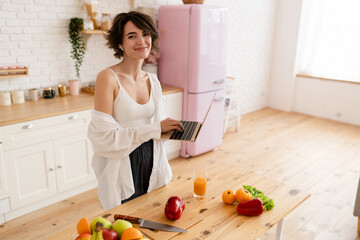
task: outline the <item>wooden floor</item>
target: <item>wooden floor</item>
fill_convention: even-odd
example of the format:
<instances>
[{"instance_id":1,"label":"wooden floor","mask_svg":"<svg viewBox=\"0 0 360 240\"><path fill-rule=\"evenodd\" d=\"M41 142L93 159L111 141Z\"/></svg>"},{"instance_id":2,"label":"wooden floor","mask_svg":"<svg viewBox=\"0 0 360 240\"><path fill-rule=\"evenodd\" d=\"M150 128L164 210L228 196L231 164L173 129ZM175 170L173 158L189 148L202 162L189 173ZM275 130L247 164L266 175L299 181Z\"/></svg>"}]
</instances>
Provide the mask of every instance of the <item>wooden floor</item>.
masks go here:
<instances>
[{"instance_id":1,"label":"wooden floor","mask_svg":"<svg viewBox=\"0 0 360 240\"><path fill-rule=\"evenodd\" d=\"M181 172L189 171L196 166L209 161L235 162L240 166L254 171L294 187L308 191L313 195L285 219L284 232L284 239L299 240L308 239L345 240L355 240L360 238L357 232L357 218L353 216L356 189L360 174L360 127L318 118L296 113L290 113L267 108L243 116L239 133L230 128L224 138L223 145L216 150L194 158L186 159L179 158L170 161L175 179ZM41 239L54 233L83 217L90 219L102 211L95 189L87 192L0 225L0 239ZM261 239L275 239L275 227L267 232Z\"/></svg>"}]
</instances>

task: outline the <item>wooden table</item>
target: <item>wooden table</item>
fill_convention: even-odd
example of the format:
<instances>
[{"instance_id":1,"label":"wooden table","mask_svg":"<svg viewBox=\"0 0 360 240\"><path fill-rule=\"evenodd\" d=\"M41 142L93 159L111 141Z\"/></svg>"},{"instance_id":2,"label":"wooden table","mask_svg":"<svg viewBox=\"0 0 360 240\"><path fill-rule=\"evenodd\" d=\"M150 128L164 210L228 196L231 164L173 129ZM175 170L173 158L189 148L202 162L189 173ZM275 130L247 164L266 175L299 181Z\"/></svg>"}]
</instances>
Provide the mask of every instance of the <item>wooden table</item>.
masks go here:
<instances>
[{"instance_id":1,"label":"wooden table","mask_svg":"<svg viewBox=\"0 0 360 240\"><path fill-rule=\"evenodd\" d=\"M225 159L224 162L216 163L211 163L207 166L208 174L208 185L206 198L202 200L195 200L192 196L193 181L191 172L173 179L171 183L167 185L110 210L97 215L100 216L108 216L109 221L113 221L113 214L122 214L140 217L152 221L157 221L167 223L180 227L189 225L188 232L171 236L172 239L255 239L261 236L274 225L278 224L276 239L282 239L282 231L283 219L298 206L308 198L310 194L269 179L264 176L246 170L238 166L227 164ZM240 216L236 211L235 205L227 205L222 202L221 197L224 191L230 189L236 190L243 185L251 185L263 191L263 193L274 200L275 206L271 211L265 211L262 215L255 217ZM181 218L173 223L164 217L164 207L167 199L172 196L179 196L184 200L186 207ZM76 222L83 217L78 215L78 219L74 219L72 226L47 239L75 239L77 235L76 230ZM159 239L166 239L170 238L159 235Z\"/></svg>"}]
</instances>

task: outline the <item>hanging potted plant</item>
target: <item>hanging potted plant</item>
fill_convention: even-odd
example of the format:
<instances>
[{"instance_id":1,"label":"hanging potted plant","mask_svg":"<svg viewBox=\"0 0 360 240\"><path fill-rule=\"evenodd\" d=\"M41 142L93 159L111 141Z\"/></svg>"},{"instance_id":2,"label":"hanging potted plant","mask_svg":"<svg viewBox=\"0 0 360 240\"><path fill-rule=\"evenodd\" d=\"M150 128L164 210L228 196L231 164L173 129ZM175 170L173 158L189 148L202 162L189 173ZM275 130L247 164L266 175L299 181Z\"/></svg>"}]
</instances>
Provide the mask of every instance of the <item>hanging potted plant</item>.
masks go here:
<instances>
[{"instance_id":1,"label":"hanging potted plant","mask_svg":"<svg viewBox=\"0 0 360 240\"><path fill-rule=\"evenodd\" d=\"M83 38L80 34L80 32L83 28L83 19L79 18L71 18L70 20L68 32L69 34L69 40L71 44L71 57L74 58L76 75L78 79L76 80L69 80L69 91L70 95L77 95L79 94L80 80L80 68L83 62L83 60L85 53L85 44Z\"/></svg>"}]
</instances>

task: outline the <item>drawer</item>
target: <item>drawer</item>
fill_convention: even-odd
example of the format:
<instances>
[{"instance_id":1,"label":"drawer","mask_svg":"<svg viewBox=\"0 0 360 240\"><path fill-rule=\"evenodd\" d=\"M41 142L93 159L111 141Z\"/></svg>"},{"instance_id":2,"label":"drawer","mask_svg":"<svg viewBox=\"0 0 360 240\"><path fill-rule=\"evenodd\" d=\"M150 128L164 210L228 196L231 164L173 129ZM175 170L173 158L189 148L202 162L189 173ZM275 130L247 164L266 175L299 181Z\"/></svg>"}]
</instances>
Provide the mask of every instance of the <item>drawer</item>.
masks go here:
<instances>
[{"instance_id":1,"label":"drawer","mask_svg":"<svg viewBox=\"0 0 360 240\"><path fill-rule=\"evenodd\" d=\"M0 128L0 135L2 135L3 144L2 145L4 151L15 148L45 141L53 139L57 137L65 136L74 133L86 131L91 118L91 110L87 110L85 111L77 112L51 117L45 118L4 126Z\"/></svg>"},{"instance_id":2,"label":"drawer","mask_svg":"<svg viewBox=\"0 0 360 240\"><path fill-rule=\"evenodd\" d=\"M178 100L182 101L182 94L183 96L182 92L174 92L176 93L172 93L164 94L163 96L163 100L164 102Z\"/></svg>"}]
</instances>

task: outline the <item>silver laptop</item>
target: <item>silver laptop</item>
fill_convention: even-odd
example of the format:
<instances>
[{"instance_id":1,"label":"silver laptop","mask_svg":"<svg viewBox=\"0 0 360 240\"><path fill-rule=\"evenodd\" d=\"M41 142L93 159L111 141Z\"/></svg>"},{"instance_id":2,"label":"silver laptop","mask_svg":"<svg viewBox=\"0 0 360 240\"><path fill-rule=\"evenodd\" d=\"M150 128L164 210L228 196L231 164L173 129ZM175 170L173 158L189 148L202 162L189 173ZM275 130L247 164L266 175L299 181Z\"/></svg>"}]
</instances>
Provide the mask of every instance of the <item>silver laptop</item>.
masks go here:
<instances>
[{"instance_id":1,"label":"silver laptop","mask_svg":"<svg viewBox=\"0 0 360 240\"><path fill-rule=\"evenodd\" d=\"M194 121L188 121L180 120L180 121L184 127L184 131L182 132L181 132L177 130L170 131L166 133L163 133L161 137L163 139L168 139L173 140L184 141L195 142L200 131L207 117L212 105L213 101L215 97L216 93L215 93L210 103L210 105L205 116L203 121L202 122Z\"/></svg>"}]
</instances>

